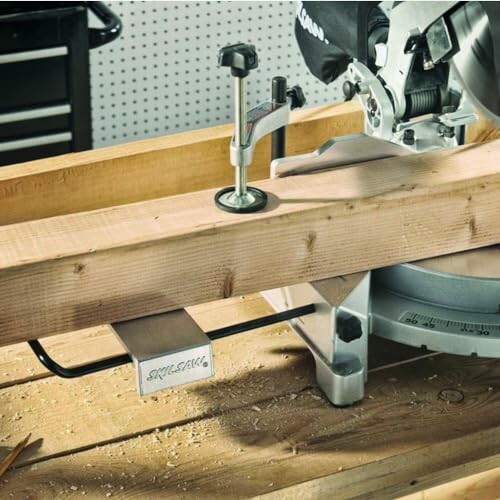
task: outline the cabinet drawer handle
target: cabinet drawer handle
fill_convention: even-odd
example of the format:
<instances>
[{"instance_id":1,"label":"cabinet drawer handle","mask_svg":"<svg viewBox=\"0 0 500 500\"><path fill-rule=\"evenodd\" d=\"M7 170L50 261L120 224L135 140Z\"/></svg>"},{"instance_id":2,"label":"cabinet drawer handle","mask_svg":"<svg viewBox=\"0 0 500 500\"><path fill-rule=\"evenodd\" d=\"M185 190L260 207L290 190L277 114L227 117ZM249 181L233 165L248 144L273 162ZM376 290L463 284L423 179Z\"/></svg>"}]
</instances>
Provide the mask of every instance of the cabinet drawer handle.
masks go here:
<instances>
[{"instance_id":1,"label":"cabinet drawer handle","mask_svg":"<svg viewBox=\"0 0 500 500\"><path fill-rule=\"evenodd\" d=\"M52 134L41 136L15 140L12 141L0 142L0 152L3 152L29 148L39 146L63 142L68 142L72 140L72 132L64 132L60 133Z\"/></svg>"},{"instance_id":2,"label":"cabinet drawer handle","mask_svg":"<svg viewBox=\"0 0 500 500\"><path fill-rule=\"evenodd\" d=\"M4 64L49 58L55 57L64 56L68 54L68 48L64 46L42 49L33 50L20 52L16 52L4 54L0 54L0 64Z\"/></svg>"},{"instance_id":3,"label":"cabinet drawer handle","mask_svg":"<svg viewBox=\"0 0 500 500\"><path fill-rule=\"evenodd\" d=\"M12 112L0 114L0 124L4 124L22 121L67 114L71 113L71 108L70 104L60 105L40 108L36 108L24 111Z\"/></svg>"}]
</instances>

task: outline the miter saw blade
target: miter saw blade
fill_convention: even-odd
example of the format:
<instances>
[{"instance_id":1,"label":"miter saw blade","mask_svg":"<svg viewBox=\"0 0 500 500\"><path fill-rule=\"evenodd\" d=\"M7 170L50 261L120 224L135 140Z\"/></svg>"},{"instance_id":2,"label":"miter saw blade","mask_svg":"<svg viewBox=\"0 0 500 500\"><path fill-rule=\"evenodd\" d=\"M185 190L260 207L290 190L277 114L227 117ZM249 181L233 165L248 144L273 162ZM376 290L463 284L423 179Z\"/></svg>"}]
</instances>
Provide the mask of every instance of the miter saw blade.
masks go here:
<instances>
[{"instance_id":1,"label":"miter saw blade","mask_svg":"<svg viewBox=\"0 0 500 500\"><path fill-rule=\"evenodd\" d=\"M497 124L500 124L500 2L466 2L449 17L460 49L452 58L451 65L456 76L479 111Z\"/></svg>"}]
</instances>

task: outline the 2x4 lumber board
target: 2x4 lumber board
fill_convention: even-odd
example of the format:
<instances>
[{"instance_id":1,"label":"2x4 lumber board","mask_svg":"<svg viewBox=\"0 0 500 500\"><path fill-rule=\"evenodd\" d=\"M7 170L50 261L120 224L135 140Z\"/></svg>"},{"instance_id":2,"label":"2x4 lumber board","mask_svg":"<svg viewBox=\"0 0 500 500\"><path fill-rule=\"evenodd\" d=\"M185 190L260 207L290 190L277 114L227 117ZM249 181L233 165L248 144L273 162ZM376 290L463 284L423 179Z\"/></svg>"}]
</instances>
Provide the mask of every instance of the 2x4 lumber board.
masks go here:
<instances>
[{"instance_id":1,"label":"2x4 lumber board","mask_svg":"<svg viewBox=\"0 0 500 500\"><path fill-rule=\"evenodd\" d=\"M233 125L224 125L77 153L68 154L6 167L0 169L0 225L70 213L90 210L231 184L234 176L233 168L229 162L229 144L233 129ZM288 128L287 154L301 154L315 149L332 136L363 132L363 117L359 107L355 102L302 110L292 113L291 123ZM257 145L253 164L249 169L250 180L269 178L270 144L268 137Z\"/></svg>"},{"instance_id":2,"label":"2x4 lumber board","mask_svg":"<svg viewBox=\"0 0 500 500\"><path fill-rule=\"evenodd\" d=\"M54 360L65 366L72 366L123 353L123 349L107 324L48 338L44 340L44 345ZM0 389L47 377L51 374L38 360L26 343L19 343L0 348Z\"/></svg>"},{"instance_id":3,"label":"2x4 lumber board","mask_svg":"<svg viewBox=\"0 0 500 500\"><path fill-rule=\"evenodd\" d=\"M467 476L459 479L418 492L401 498L400 500L456 500L460 498L473 500L488 499L493 499L497 497L500 490L500 467L473 474L470 467L466 467L463 472Z\"/></svg>"},{"instance_id":4,"label":"2x4 lumber board","mask_svg":"<svg viewBox=\"0 0 500 500\"><path fill-rule=\"evenodd\" d=\"M497 361L441 355L373 373L369 378L366 399L353 408L333 409L314 388L227 410L214 416L192 421L135 438L26 466L7 475L1 492L24 498L36 493L53 498L70 498L86 492L89 496L107 493L159 498L239 498L274 492L273 498L333 498L372 497L391 498L458 477L469 467L473 473L493 467L499 463L498 400L500 373ZM445 389L460 392L465 396L461 402L450 403L440 397ZM282 373L277 370L276 384L291 378L289 369ZM77 417L78 411L66 412ZM242 383L248 390L253 386Z\"/></svg>"},{"instance_id":5,"label":"2x4 lumber board","mask_svg":"<svg viewBox=\"0 0 500 500\"><path fill-rule=\"evenodd\" d=\"M150 396L141 398L136 391L134 366L129 365L77 379L67 380L54 377L10 387L0 391L1 420L0 443L1 454L5 455L20 434L31 432L32 447L26 449L16 462L17 466L100 445L109 442L121 441L135 435L151 432L156 428L172 427L222 413L231 409L249 405L258 405L260 401L290 393L295 393L315 385L312 359L300 339L281 324L235 338L218 341L213 344L216 372L213 378L186 386L162 391Z\"/></svg>"},{"instance_id":6,"label":"2x4 lumber board","mask_svg":"<svg viewBox=\"0 0 500 500\"><path fill-rule=\"evenodd\" d=\"M498 160L500 141L448 150L370 162L323 173L262 181L256 184L268 192L270 200L266 210L258 213L238 215L222 212L214 206L212 190L0 227L0 345L75 330L305 281L321 279L475 248L500 242L500 167Z\"/></svg>"},{"instance_id":7,"label":"2x4 lumber board","mask_svg":"<svg viewBox=\"0 0 500 500\"><path fill-rule=\"evenodd\" d=\"M233 173L229 163L229 144L233 129L233 125L224 125L82 152L63 155L0 168L0 225L101 208L210 188L232 183ZM362 111L356 101L324 106L293 112L288 130L287 155L301 154L314 150L331 137L360 133L364 130ZM254 162L249 170L250 180L265 179L269 174L269 137L257 144ZM467 133L467 142L481 142L499 137L499 129L482 117L477 123L469 127Z\"/></svg>"}]
</instances>

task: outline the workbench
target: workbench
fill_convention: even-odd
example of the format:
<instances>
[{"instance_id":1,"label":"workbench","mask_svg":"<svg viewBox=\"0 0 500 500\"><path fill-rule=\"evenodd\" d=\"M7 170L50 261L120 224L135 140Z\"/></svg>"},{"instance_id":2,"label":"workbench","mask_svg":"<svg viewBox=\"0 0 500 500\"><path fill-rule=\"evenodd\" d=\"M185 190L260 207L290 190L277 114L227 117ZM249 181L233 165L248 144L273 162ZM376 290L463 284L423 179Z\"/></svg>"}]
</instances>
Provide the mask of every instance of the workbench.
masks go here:
<instances>
[{"instance_id":1,"label":"workbench","mask_svg":"<svg viewBox=\"0 0 500 500\"><path fill-rule=\"evenodd\" d=\"M70 498L91 497L178 498L232 498L258 496L273 498L300 498L395 497L500 466L500 362L429 353L372 337L369 380L364 401L350 408L333 408L316 387L313 358L300 340L284 323L214 342L216 377L206 381L140 398L135 391L133 366L129 365L76 380L63 380L47 374L24 343L0 350L1 442L3 446L32 433L32 442L20 456L14 469L2 478L2 498ZM70 364L121 352L121 347L108 328L54 337L46 341L58 362ZM205 330L270 313L269 307L258 294L194 307L190 312Z\"/></svg>"},{"instance_id":2,"label":"workbench","mask_svg":"<svg viewBox=\"0 0 500 500\"><path fill-rule=\"evenodd\" d=\"M130 498L395 498L447 483L446 489L418 493L414 498L442 498L465 489L491 499L499 489L500 468L500 365L499 361L440 354L396 344L374 337L370 339L370 368L365 400L351 407L333 408L316 386L313 358L300 339L283 323L214 342L216 376L210 379L143 397L137 395L132 364L72 380L58 379L40 365L26 343L11 343L28 335L13 328L0 351L0 458L30 432L31 441L0 481L1 498ZM114 206L162 196L225 184L233 173L227 165L220 167L220 156L226 152L231 130L224 127L166 140L149 141L62 157L53 163L43 159L0 172L0 216L5 227L33 228L28 221ZM58 363L69 366L124 352L108 324L52 336L44 330L44 345ZM357 132L362 125L360 112L349 103L331 111L312 112L290 129L293 153L305 152L331 135ZM194 320L206 331L272 313L260 294L237 295L230 286L223 300L187 307ZM162 180L152 174L164 167L161 148L168 147L170 156L183 159L183 148L196 140L209 175L204 183L189 170L170 170L171 177ZM250 175L263 179L268 173L263 147L256 152L257 165ZM483 125L476 127L476 140L497 135ZM136 183L129 170L139 166L149 174ZM116 152L136 160L127 171ZM86 268L75 267L70 271L84 281ZM464 477L477 474L466 485ZM120 190L109 180L121 181ZM305 135L301 123L308 123Z\"/></svg>"}]
</instances>

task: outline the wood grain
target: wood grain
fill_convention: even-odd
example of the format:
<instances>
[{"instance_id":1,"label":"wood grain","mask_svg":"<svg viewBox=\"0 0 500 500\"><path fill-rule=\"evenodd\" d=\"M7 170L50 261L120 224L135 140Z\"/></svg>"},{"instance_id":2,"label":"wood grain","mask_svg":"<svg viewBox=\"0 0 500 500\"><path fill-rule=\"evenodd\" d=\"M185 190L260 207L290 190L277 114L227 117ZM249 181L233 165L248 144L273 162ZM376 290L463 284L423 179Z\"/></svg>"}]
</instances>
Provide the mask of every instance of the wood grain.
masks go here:
<instances>
[{"instance_id":1,"label":"wood grain","mask_svg":"<svg viewBox=\"0 0 500 500\"><path fill-rule=\"evenodd\" d=\"M254 497L260 500L312 500L333 498L359 500L397 498L419 489L443 484L472 473L485 471L500 464L500 456L497 452L500 444L498 428L493 428L444 441L440 440L409 452L386 457L381 460L347 470L334 473L266 494ZM465 495L458 489L456 499L474 498ZM434 498L442 500L447 497L439 495ZM498 497L481 497L490 500ZM439 492L439 486L435 489Z\"/></svg>"},{"instance_id":2,"label":"wood grain","mask_svg":"<svg viewBox=\"0 0 500 500\"><path fill-rule=\"evenodd\" d=\"M483 142L494 140L500 138L500 128L491 121L482 116L480 116L478 121L472 124L467 127L466 136L466 143Z\"/></svg>"},{"instance_id":3,"label":"wood grain","mask_svg":"<svg viewBox=\"0 0 500 500\"><path fill-rule=\"evenodd\" d=\"M114 146L39 160L2 168L0 172L0 225L95 209L205 189L233 183L234 171L229 162L229 144L233 129L233 125L224 125ZM291 123L288 128L287 154L301 154L315 149L332 136L363 132L363 116L357 103L346 103L338 105L331 105L297 111L292 113ZM257 145L253 163L248 171L250 180L269 178L270 143L267 137Z\"/></svg>"},{"instance_id":4,"label":"wood grain","mask_svg":"<svg viewBox=\"0 0 500 500\"><path fill-rule=\"evenodd\" d=\"M8 474L1 492L20 498L73 498L85 491L91 498L111 492L113 496L149 498L242 498L273 493L275 498L391 498L458 477L468 466L473 473L498 465L500 440L498 427L500 365L497 361L443 355L427 359L372 373L367 386L367 398L353 408L333 409L316 389L310 388L265 399L264 389L241 380L224 389L226 401L234 390L238 391L240 401L246 391L262 392L262 400L231 409L231 402L218 414L162 427L156 433L153 428L140 436L23 467ZM294 372L288 369L267 378L278 386L285 382L292 383ZM448 403L439 396L444 389L460 391L464 397L460 403ZM66 406L70 425L75 424L80 408L75 396ZM129 414L136 419L160 406L146 406L141 409L129 408ZM163 417L168 423L170 411L178 411L179 405L166 405ZM118 405L112 405L109 416L101 415L105 421L119 413ZM45 436L58 431L47 426Z\"/></svg>"},{"instance_id":5,"label":"wood grain","mask_svg":"<svg viewBox=\"0 0 500 500\"><path fill-rule=\"evenodd\" d=\"M56 361L64 366L73 366L124 353L123 348L108 325L100 326L49 337L43 340L44 347ZM215 329L246 320L253 319L274 312L259 293L244 297L237 297L194 306L187 308L190 314L205 331ZM26 343L19 343L0 348L0 389L52 376L50 372L40 363ZM370 342L374 344L369 354L369 364L373 369L382 365L407 361L423 354L421 350L377 338ZM286 330L285 323L279 326Z\"/></svg>"},{"instance_id":6,"label":"wood grain","mask_svg":"<svg viewBox=\"0 0 500 500\"><path fill-rule=\"evenodd\" d=\"M486 500L498 498L500 489L500 467L471 475L471 466L464 469L465 477L431 488L403 497L399 500L457 500L461 499L474 500Z\"/></svg>"},{"instance_id":7,"label":"wood grain","mask_svg":"<svg viewBox=\"0 0 500 500\"><path fill-rule=\"evenodd\" d=\"M300 282L319 279L493 244L500 241L499 210L500 169L497 160L500 149L500 140L491 143L367 163L320 174L262 181L258 184L269 192L271 199L269 209L255 214L235 215L220 211L213 204L213 191L204 191L83 213L0 227L0 344L7 344L107 323Z\"/></svg>"}]
</instances>

